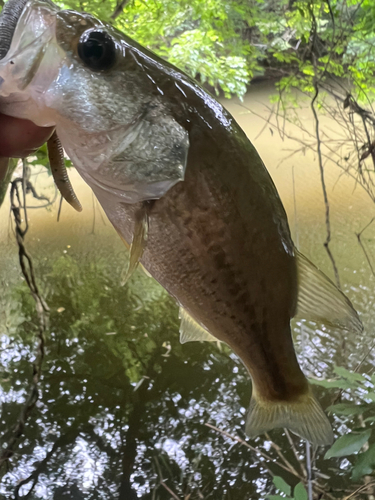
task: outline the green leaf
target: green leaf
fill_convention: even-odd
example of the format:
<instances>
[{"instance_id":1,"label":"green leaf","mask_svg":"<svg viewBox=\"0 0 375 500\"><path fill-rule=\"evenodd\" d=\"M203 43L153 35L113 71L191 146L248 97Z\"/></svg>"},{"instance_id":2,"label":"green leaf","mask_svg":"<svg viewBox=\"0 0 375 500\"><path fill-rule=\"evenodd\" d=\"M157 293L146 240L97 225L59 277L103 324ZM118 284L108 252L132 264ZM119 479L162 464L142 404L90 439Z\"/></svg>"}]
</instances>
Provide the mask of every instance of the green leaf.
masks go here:
<instances>
[{"instance_id":1,"label":"green leaf","mask_svg":"<svg viewBox=\"0 0 375 500\"><path fill-rule=\"evenodd\" d=\"M356 372L348 370L346 368L338 366L334 366L334 372L341 377L346 379L350 381L356 381L361 382L366 381L366 377Z\"/></svg>"},{"instance_id":2,"label":"green leaf","mask_svg":"<svg viewBox=\"0 0 375 500\"><path fill-rule=\"evenodd\" d=\"M370 405L358 405L351 403L347 402L349 403L342 403L334 405L329 406L326 410L328 412L338 415L348 416L361 414L370 409Z\"/></svg>"},{"instance_id":3,"label":"green leaf","mask_svg":"<svg viewBox=\"0 0 375 500\"><path fill-rule=\"evenodd\" d=\"M371 393L364 394L363 393L362 398L366 400L367 399L372 400L370 401L375 402L375 393L371 392Z\"/></svg>"},{"instance_id":4,"label":"green leaf","mask_svg":"<svg viewBox=\"0 0 375 500\"><path fill-rule=\"evenodd\" d=\"M278 495L271 495L266 497L268 498L266 499L271 500L283 500L288 499L288 500L291 498L289 497L285 497Z\"/></svg>"},{"instance_id":5,"label":"green leaf","mask_svg":"<svg viewBox=\"0 0 375 500\"><path fill-rule=\"evenodd\" d=\"M301 482L297 484L294 489L294 500L308 500L308 496L305 487L302 482Z\"/></svg>"},{"instance_id":6,"label":"green leaf","mask_svg":"<svg viewBox=\"0 0 375 500\"><path fill-rule=\"evenodd\" d=\"M360 454L353 468L351 478L354 481L358 481L362 476L367 475L372 473L375 466L375 446L373 443L366 452Z\"/></svg>"},{"instance_id":7,"label":"green leaf","mask_svg":"<svg viewBox=\"0 0 375 500\"><path fill-rule=\"evenodd\" d=\"M345 456L350 455L359 451L362 447L368 440L373 430L369 429L361 433L351 433L340 437L326 453L324 458L326 459L334 457L341 457Z\"/></svg>"},{"instance_id":8,"label":"green leaf","mask_svg":"<svg viewBox=\"0 0 375 500\"><path fill-rule=\"evenodd\" d=\"M309 379L310 383L326 388L349 389L353 389L353 388L357 389L358 387L356 383L352 383L346 380L338 379L337 380L333 379L329 380Z\"/></svg>"},{"instance_id":9,"label":"green leaf","mask_svg":"<svg viewBox=\"0 0 375 500\"><path fill-rule=\"evenodd\" d=\"M276 488L283 493L287 494L285 495L290 495L291 493L291 488L285 481L282 477L278 476L274 476L273 478L273 482Z\"/></svg>"}]
</instances>

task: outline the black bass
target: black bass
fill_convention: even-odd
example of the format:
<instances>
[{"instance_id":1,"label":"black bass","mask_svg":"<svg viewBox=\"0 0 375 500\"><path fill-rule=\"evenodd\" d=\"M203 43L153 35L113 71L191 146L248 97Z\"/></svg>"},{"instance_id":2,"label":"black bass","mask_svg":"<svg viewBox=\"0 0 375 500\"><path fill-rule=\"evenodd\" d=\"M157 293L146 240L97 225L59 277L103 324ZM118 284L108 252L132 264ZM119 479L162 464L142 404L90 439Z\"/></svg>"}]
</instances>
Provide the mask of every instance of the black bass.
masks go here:
<instances>
[{"instance_id":1,"label":"black bass","mask_svg":"<svg viewBox=\"0 0 375 500\"><path fill-rule=\"evenodd\" d=\"M0 62L0 112L20 118L26 118L41 126L56 126L56 133L80 174L91 187L116 230L131 247L129 276L139 260L150 274L176 298L181 308L181 341L200 340L218 340L227 343L241 359L251 375L253 390L246 426L247 435L253 437L275 427L286 427L315 444L329 444L333 438L331 427L298 364L291 337L290 318L297 317L316 320L361 332L362 325L349 300L310 262L297 251L292 241L285 212L275 187L256 150L230 114L193 80L109 25L88 14L59 9L48 1L34 0L27 3L18 21L9 51Z\"/></svg>"}]
</instances>

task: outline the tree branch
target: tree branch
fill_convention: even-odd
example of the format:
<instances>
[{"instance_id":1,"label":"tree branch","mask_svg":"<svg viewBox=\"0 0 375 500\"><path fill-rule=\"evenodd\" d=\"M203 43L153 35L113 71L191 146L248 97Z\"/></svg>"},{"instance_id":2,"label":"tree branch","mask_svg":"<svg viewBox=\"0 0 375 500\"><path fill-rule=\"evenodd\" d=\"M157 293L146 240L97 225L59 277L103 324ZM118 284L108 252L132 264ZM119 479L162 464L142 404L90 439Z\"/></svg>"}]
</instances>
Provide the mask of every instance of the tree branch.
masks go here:
<instances>
[{"instance_id":1,"label":"tree branch","mask_svg":"<svg viewBox=\"0 0 375 500\"><path fill-rule=\"evenodd\" d=\"M130 1L128 0L121 0L117 5L114 11L110 17L113 21L114 20L122 13L124 8L127 4Z\"/></svg>"},{"instance_id":2,"label":"tree branch","mask_svg":"<svg viewBox=\"0 0 375 500\"><path fill-rule=\"evenodd\" d=\"M22 272L34 300L39 323L37 336L38 344L35 362L33 364L33 372L31 389L25 403L22 408L21 413L6 447L2 451L0 457L0 468L7 463L9 459L14 453L14 449L24 432L26 422L35 406L39 396L39 392L38 387L41 376L42 365L44 358L45 352L44 348L45 342L44 336L48 328L49 318L49 309L40 293L36 280L34 271L33 262L25 247L25 237L28 230L28 221L26 205L26 174L27 168L25 160L22 178L15 179L11 184L11 209L15 223L15 233L19 251L19 261ZM19 185L21 185L23 197L20 196Z\"/></svg>"}]
</instances>

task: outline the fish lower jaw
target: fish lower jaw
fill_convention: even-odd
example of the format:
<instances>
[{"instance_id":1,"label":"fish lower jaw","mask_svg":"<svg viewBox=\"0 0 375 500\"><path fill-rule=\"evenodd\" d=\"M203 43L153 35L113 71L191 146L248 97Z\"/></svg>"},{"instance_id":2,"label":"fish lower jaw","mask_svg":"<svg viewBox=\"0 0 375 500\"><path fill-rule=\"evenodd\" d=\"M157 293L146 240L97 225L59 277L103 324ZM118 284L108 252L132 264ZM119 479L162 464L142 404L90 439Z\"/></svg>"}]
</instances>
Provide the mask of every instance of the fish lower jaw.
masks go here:
<instances>
[{"instance_id":1,"label":"fish lower jaw","mask_svg":"<svg viewBox=\"0 0 375 500\"><path fill-rule=\"evenodd\" d=\"M56 125L56 120L55 113L47 108L41 111L39 107L31 97L25 94L12 94L7 97L0 96L0 113L12 117L22 119L29 120L41 127L50 127Z\"/></svg>"}]
</instances>

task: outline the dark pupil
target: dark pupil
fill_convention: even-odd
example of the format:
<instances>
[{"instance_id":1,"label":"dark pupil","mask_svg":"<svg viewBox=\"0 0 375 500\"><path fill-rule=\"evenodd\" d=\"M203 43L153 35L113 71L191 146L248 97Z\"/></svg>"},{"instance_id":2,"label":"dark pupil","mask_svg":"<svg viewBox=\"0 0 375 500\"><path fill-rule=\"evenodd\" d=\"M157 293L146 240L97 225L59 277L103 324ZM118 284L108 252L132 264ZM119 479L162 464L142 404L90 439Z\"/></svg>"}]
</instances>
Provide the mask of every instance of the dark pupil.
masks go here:
<instances>
[{"instance_id":1,"label":"dark pupil","mask_svg":"<svg viewBox=\"0 0 375 500\"><path fill-rule=\"evenodd\" d=\"M87 32L82 35L78 45L78 54L84 64L91 69L99 71L109 69L115 63L116 55L116 48L114 40L105 32L94 31L87 33Z\"/></svg>"},{"instance_id":2,"label":"dark pupil","mask_svg":"<svg viewBox=\"0 0 375 500\"><path fill-rule=\"evenodd\" d=\"M83 47L84 55L87 60L91 60L98 61L102 59L104 54L104 50L105 50L101 42L100 42L96 40L88 40Z\"/></svg>"}]
</instances>

